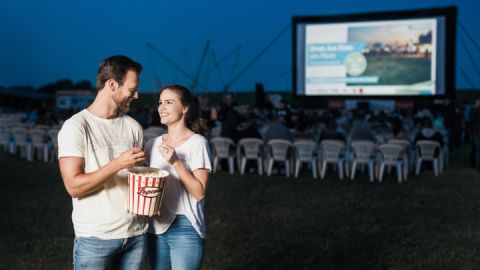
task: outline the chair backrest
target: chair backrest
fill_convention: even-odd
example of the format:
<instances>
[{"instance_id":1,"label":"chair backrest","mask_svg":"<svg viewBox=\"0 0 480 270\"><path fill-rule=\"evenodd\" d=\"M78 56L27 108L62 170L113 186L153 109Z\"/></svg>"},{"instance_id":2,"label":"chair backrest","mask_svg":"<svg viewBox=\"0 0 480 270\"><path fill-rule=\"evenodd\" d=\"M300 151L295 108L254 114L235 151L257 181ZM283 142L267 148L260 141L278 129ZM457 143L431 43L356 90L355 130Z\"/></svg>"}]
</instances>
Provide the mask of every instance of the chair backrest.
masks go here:
<instances>
[{"instance_id":1,"label":"chair backrest","mask_svg":"<svg viewBox=\"0 0 480 270\"><path fill-rule=\"evenodd\" d=\"M52 129L48 131L48 136L49 136L52 143L55 148L59 147L58 146L58 134L60 130L58 129Z\"/></svg>"},{"instance_id":2,"label":"chair backrest","mask_svg":"<svg viewBox=\"0 0 480 270\"><path fill-rule=\"evenodd\" d=\"M403 149L407 149L410 148L411 144L409 140L405 139L389 139L388 142L390 144L396 144L401 146L405 148Z\"/></svg>"},{"instance_id":3,"label":"chair backrest","mask_svg":"<svg viewBox=\"0 0 480 270\"><path fill-rule=\"evenodd\" d=\"M225 137L215 137L210 140L211 143L213 147L215 157L216 156L222 158L226 158L230 156L230 148L234 146L234 142L230 139Z\"/></svg>"},{"instance_id":4,"label":"chair backrest","mask_svg":"<svg viewBox=\"0 0 480 270\"><path fill-rule=\"evenodd\" d=\"M376 147L374 142L367 140L355 140L351 142L351 146L353 150L354 158L357 162L364 163L368 163L370 159L372 154Z\"/></svg>"},{"instance_id":5,"label":"chair backrest","mask_svg":"<svg viewBox=\"0 0 480 270\"><path fill-rule=\"evenodd\" d=\"M287 159L290 152L289 152L292 146L292 144L290 141L281 139L272 139L267 142L267 144L269 147L269 153L271 157L275 160L285 160Z\"/></svg>"},{"instance_id":6,"label":"chair backrest","mask_svg":"<svg viewBox=\"0 0 480 270\"><path fill-rule=\"evenodd\" d=\"M314 155L317 145L314 140L296 140L293 145L295 153L295 156L297 160L306 161L311 161Z\"/></svg>"},{"instance_id":7,"label":"chair backrest","mask_svg":"<svg viewBox=\"0 0 480 270\"><path fill-rule=\"evenodd\" d=\"M10 138L9 131L6 129L2 129L4 128L0 129L0 144L4 145L8 145L9 141L10 143Z\"/></svg>"},{"instance_id":8,"label":"chair backrest","mask_svg":"<svg viewBox=\"0 0 480 270\"><path fill-rule=\"evenodd\" d=\"M14 127L16 128L12 128L12 133L16 144L25 145L28 137L28 133L26 128L22 127Z\"/></svg>"},{"instance_id":9,"label":"chair backrest","mask_svg":"<svg viewBox=\"0 0 480 270\"><path fill-rule=\"evenodd\" d=\"M43 129L34 128L29 130L29 134L32 141L32 144L35 146L41 146L44 144L45 134L46 136L46 131Z\"/></svg>"},{"instance_id":10,"label":"chair backrest","mask_svg":"<svg viewBox=\"0 0 480 270\"><path fill-rule=\"evenodd\" d=\"M382 154L383 162L387 165L396 165L398 160L402 158L404 154L405 150L402 146L395 144L390 144L386 143L388 144L381 144L379 148Z\"/></svg>"},{"instance_id":11,"label":"chair backrest","mask_svg":"<svg viewBox=\"0 0 480 270\"><path fill-rule=\"evenodd\" d=\"M263 143L264 142L260 139L256 138L244 138L240 140L239 139L238 145L242 150L243 148L243 153L247 159L255 159L262 155L261 154Z\"/></svg>"},{"instance_id":12,"label":"chair backrest","mask_svg":"<svg viewBox=\"0 0 480 270\"><path fill-rule=\"evenodd\" d=\"M417 150L418 148L418 153L422 159L428 160L432 160L435 158L437 150L439 152L441 149L439 142L431 140L420 140L416 142Z\"/></svg>"},{"instance_id":13,"label":"chair backrest","mask_svg":"<svg viewBox=\"0 0 480 270\"><path fill-rule=\"evenodd\" d=\"M339 160L341 154L344 152L345 148L345 144L342 140L324 139L326 140L322 140L320 144L319 151L322 155L322 159L323 159L329 162L334 162L338 160Z\"/></svg>"}]
</instances>

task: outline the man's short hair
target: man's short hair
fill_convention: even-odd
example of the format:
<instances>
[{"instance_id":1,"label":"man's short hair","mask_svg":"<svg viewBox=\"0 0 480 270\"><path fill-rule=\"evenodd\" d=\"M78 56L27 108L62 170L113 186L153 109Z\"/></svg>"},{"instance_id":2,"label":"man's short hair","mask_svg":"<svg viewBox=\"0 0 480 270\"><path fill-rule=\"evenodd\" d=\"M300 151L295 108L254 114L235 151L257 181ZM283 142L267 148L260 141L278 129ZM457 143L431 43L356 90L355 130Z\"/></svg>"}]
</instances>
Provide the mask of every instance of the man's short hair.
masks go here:
<instances>
[{"instance_id":1,"label":"man's short hair","mask_svg":"<svg viewBox=\"0 0 480 270\"><path fill-rule=\"evenodd\" d=\"M124 82L127 72L131 70L139 74L141 73L142 69L142 65L134 61L128 57L121 55L116 55L108 58L101 62L97 73L96 82L96 87L98 91L104 88L106 82L110 79L116 80L121 87Z\"/></svg>"}]
</instances>

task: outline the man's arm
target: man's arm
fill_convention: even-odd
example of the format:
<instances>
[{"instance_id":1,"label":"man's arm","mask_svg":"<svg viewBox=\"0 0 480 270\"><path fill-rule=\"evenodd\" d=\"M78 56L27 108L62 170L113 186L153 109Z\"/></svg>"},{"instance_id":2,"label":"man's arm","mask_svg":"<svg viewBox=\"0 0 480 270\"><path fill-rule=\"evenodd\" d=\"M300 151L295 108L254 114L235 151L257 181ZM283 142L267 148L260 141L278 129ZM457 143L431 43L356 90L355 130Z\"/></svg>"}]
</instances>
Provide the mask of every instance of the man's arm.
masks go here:
<instances>
[{"instance_id":1,"label":"man's arm","mask_svg":"<svg viewBox=\"0 0 480 270\"><path fill-rule=\"evenodd\" d=\"M76 198L83 196L94 191L104 184L109 178L122 169L128 168L144 161L145 155L143 151L139 148L133 148L124 152L118 157L109 162L104 166L93 172L89 173L85 173L84 170L85 163L84 158L76 157L61 157L59 160L60 169L65 186L67 191L71 197Z\"/></svg>"}]
</instances>

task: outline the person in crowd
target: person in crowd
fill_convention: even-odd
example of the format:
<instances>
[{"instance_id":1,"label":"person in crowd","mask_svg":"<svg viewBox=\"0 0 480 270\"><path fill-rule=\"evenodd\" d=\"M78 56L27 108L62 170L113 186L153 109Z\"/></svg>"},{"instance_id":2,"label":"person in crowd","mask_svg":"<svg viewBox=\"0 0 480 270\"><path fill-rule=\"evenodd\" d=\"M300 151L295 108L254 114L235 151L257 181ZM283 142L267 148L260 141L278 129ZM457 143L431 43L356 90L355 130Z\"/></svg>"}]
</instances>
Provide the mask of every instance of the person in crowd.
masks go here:
<instances>
[{"instance_id":1,"label":"person in crowd","mask_svg":"<svg viewBox=\"0 0 480 270\"><path fill-rule=\"evenodd\" d=\"M338 130L338 126L336 121L335 118L331 117L327 119L326 125L320 136L319 141L320 142L325 139L335 139L345 141L345 135L341 132Z\"/></svg>"},{"instance_id":2,"label":"person in crowd","mask_svg":"<svg viewBox=\"0 0 480 270\"><path fill-rule=\"evenodd\" d=\"M204 216L204 210L205 194L211 166L211 155L207 140L203 137L204 127L200 118L201 112L198 99L185 87L178 85L171 85L163 88L160 95L158 111L161 123L168 127L168 133L148 141L146 145L147 164L151 167L163 169L170 173L166 181L163 200L160 209L160 215L154 217L151 221L148 235L147 256L150 269L200 269L202 264L206 232Z\"/></svg>"},{"instance_id":3,"label":"person in crowd","mask_svg":"<svg viewBox=\"0 0 480 270\"><path fill-rule=\"evenodd\" d=\"M229 115L230 113L233 109L235 107L238 105L236 101L235 100L235 96L231 93L226 93L224 97L224 101L221 105L218 115L218 120L222 122L224 122Z\"/></svg>"},{"instance_id":4,"label":"person in crowd","mask_svg":"<svg viewBox=\"0 0 480 270\"><path fill-rule=\"evenodd\" d=\"M402 124L402 119L401 121L400 117L395 117L391 119L391 134L390 138L393 139L400 139L409 140L408 136L405 131Z\"/></svg>"},{"instance_id":5,"label":"person in crowd","mask_svg":"<svg viewBox=\"0 0 480 270\"><path fill-rule=\"evenodd\" d=\"M291 142L293 142L293 135L291 131L283 123L281 118L277 116L276 112L272 109L269 114L270 118L270 123L265 133L264 138L265 143L267 143L272 139L280 139L287 140Z\"/></svg>"},{"instance_id":6,"label":"person in crowd","mask_svg":"<svg viewBox=\"0 0 480 270\"><path fill-rule=\"evenodd\" d=\"M239 139L246 138L262 138L258 129L256 120L252 113L252 111L249 105L245 104L243 105L237 106L236 109L240 117L240 120L236 127L237 132L239 137Z\"/></svg>"},{"instance_id":7,"label":"person in crowd","mask_svg":"<svg viewBox=\"0 0 480 270\"><path fill-rule=\"evenodd\" d=\"M431 119L427 117L423 119L423 122L422 127L419 131L416 136L415 141L416 142L420 140L430 140L437 141L440 145L442 148L444 144L443 135L436 129L433 127L433 123Z\"/></svg>"},{"instance_id":8,"label":"person in crowd","mask_svg":"<svg viewBox=\"0 0 480 270\"><path fill-rule=\"evenodd\" d=\"M348 142L351 142L357 140L366 140L374 142L374 143L377 142L377 138L375 136L369 123L364 120L358 119L357 119L353 121L348 137ZM380 143L384 143L383 140L382 142L378 142Z\"/></svg>"},{"instance_id":9,"label":"person in crowd","mask_svg":"<svg viewBox=\"0 0 480 270\"><path fill-rule=\"evenodd\" d=\"M145 251L148 219L129 213L127 209L127 168L143 163L145 155L141 148L143 139L142 128L135 120L126 114L129 110L131 102L138 99L139 75L142 69L142 65L125 56L119 55L107 58L100 64L97 74L97 94L92 104L87 108L75 114L65 122L58 135L58 148L59 165L65 188L72 198L73 208L72 218L75 234L73 253L73 269L141 269Z\"/></svg>"}]
</instances>

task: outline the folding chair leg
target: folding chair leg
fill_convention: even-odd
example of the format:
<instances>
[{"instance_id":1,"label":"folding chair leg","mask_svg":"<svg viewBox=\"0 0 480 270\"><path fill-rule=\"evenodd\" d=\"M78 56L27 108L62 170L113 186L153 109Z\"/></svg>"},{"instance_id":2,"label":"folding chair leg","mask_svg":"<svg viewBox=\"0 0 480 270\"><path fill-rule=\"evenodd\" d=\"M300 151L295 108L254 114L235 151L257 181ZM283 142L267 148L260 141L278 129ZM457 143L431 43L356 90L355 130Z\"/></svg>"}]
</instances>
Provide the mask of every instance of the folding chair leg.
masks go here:
<instances>
[{"instance_id":1,"label":"folding chair leg","mask_svg":"<svg viewBox=\"0 0 480 270\"><path fill-rule=\"evenodd\" d=\"M232 174L233 176L234 172L234 159L233 157L229 157L228 160L229 166L229 170L230 174Z\"/></svg>"},{"instance_id":2,"label":"folding chair leg","mask_svg":"<svg viewBox=\"0 0 480 270\"><path fill-rule=\"evenodd\" d=\"M285 167L286 167L285 169L287 178L288 177L290 177L290 163L287 159L287 161L285 161Z\"/></svg>"},{"instance_id":3,"label":"folding chair leg","mask_svg":"<svg viewBox=\"0 0 480 270\"><path fill-rule=\"evenodd\" d=\"M273 159L269 159L268 164L267 172L267 176L271 176L272 171L273 167Z\"/></svg>"},{"instance_id":4,"label":"folding chair leg","mask_svg":"<svg viewBox=\"0 0 480 270\"><path fill-rule=\"evenodd\" d=\"M258 168L258 172L261 177L263 174L263 167L262 160L260 157L257 161Z\"/></svg>"},{"instance_id":5,"label":"folding chair leg","mask_svg":"<svg viewBox=\"0 0 480 270\"><path fill-rule=\"evenodd\" d=\"M358 163L354 160L352 165L350 178L352 179L350 180L353 180L355 176L357 164Z\"/></svg>"},{"instance_id":6,"label":"folding chair leg","mask_svg":"<svg viewBox=\"0 0 480 270\"><path fill-rule=\"evenodd\" d=\"M421 159L418 159L416 163L416 175L419 175L422 161Z\"/></svg>"},{"instance_id":7,"label":"folding chair leg","mask_svg":"<svg viewBox=\"0 0 480 270\"><path fill-rule=\"evenodd\" d=\"M370 182L373 182L374 180L374 166L373 162L369 162L368 166L369 170L369 178Z\"/></svg>"},{"instance_id":8,"label":"folding chair leg","mask_svg":"<svg viewBox=\"0 0 480 270\"><path fill-rule=\"evenodd\" d=\"M397 178L397 182L400 184L402 181L403 167L402 169L403 165L404 164L399 163L398 162L396 166Z\"/></svg>"},{"instance_id":9,"label":"folding chair leg","mask_svg":"<svg viewBox=\"0 0 480 270\"><path fill-rule=\"evenodd\" d=\"M325 161L323 161L322 166L321 179L324 179L326 172L327 166L327 162Z\"/></svg>"},{"instance_id":10,"label":"folding chair leg","mask_svg":"<svg viewBox=\"0 0 480 270\"><path fill-rule=\"evenodd\" d=\"M385 166L386 165L382 164L381 163L379 172L379 176L378 179L379 177L379 182L382 182L383 178L383 177Z\"/></svg>"},{"instance_id":11,"label":"folding chair leg","mask_svg":"<svg viewBox=\"0 0 480 270\"><path fill-rule=\"evenodd\" d=\"M218 159L216 156L213 161L213 171L215 174L217 169L218 163Z\"/></svg>"},{"instance_id":12,"label":"folding chair leg","mask_svg":"<svg viewBox=\"0 0 480 270\"><path fill-rule=\"evenodd\" d=\"M244 175L246 164L246 159L244 158L242 158L241 163L241 174Z\"/></svg>"},{"instance_id":13,"label":"folding chair leg","mask_svg":"<svg viewBox=\"0 0 480 270\"><path fill-rule=\"evenodd\" d=\"M294 177L297 178L298 178L299 172L301 165L300 159L299 161L298 159L295 163L295 168Z\"/></svg>"}]
</instances>

